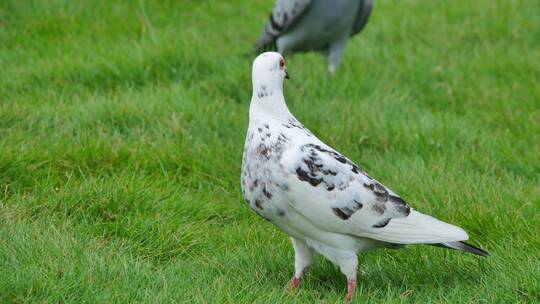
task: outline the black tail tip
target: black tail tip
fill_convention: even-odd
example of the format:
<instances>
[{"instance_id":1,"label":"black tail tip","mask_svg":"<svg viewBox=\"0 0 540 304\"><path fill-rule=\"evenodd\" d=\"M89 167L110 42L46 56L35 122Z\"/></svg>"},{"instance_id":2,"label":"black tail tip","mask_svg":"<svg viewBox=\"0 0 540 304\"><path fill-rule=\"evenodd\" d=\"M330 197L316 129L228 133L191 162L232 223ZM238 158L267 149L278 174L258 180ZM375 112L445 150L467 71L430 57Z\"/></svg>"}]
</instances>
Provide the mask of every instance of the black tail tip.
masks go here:
<instances>
[{"instance_id":1,"label":"black tail tip","mask_svg":"<svg viewBox=\"0 0 540 304\"><path fill-rule=\"evenodd\" d=\"M460 250L472 253L480 256L487 257L490 255L488 252L475 246L469 244L461 241L457 241L459 242L446 242L441 244L446 247Z\"/></svg>"}]
</instances>

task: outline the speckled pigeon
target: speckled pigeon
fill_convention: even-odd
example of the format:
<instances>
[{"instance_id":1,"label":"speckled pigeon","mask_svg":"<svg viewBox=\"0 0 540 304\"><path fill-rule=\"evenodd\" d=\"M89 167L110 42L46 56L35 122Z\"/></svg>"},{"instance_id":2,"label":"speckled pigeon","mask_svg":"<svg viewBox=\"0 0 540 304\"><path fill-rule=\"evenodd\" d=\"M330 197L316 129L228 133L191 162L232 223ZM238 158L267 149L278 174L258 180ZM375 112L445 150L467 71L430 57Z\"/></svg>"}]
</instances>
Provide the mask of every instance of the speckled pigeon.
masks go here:
<instances>
[{"instance_id":1,"label":"speckled pigeon","mask_svg":"<svg viewBox=\"0 0 540 304\"><path fill-rule=\"evenodd\" d=\"M363 29L367 22L373 7L373 0L276 0L268 21L255 45L256 50L260 51L275 48L280 53L286 55L292 52L317 51L326 55L328 59L328 69L332 74L341 63L348 39L357 34Z\"/></svg>"},{"instance_id":2,"label":"speckled pigeon","mask_svg":"<svg viewBox=\"0 0 540 304\"><path fill-rule=\"evenodd\" d=\"M252 77L253 91L249 113L249 123L243 156L241 176L242 193L250 207L257 214L275 225L290 236L295 252L295 272L288 286L292 289L298 286L302 274L312 262L314 253L319 253L336 265L347 278L348 284L347 301L352 298L356 285L357 253L373 248L388 247L394 248L409 244L429 244L466 251L483 256L489 255L486 251L463 242L468 239L467 233L460 228L414 210L398 195L367 174L349 159L320 140L298 121L287 108L283 93L283 82L288 76L283 57L279 53L267 52L258 56L253 63Z\"/></svg>"}]
</instances>

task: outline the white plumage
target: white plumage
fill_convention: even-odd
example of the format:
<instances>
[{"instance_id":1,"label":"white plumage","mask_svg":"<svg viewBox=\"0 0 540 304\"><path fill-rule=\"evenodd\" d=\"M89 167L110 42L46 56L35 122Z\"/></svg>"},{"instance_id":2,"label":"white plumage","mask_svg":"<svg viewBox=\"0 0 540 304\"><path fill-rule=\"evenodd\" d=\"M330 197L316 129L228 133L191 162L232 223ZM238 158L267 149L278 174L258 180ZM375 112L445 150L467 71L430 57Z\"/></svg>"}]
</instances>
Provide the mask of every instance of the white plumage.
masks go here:
<instances>
[{"instance_id":1,"label":"white plumage","mask_svg":"<svg viewBox=\"0 0 540 304\"><path fill-rule=\"evenodd\" d=\"M297 286L302 273L311 263L314 252L319 253L339 267L348 278L348 290L347 299L351 298L355 287L357 267L357 253L372 248L422 243L460 249L482 255L488 255L484 251L462 242L468 239L467 233L462 229L411 209L399 196L365 173L353 162L318 139L289 112L283 96L283 81L287 74L283 58L279 53L270 52L258 55L253 64L253 92L249 114L249 122L243 158L241 181L243 194L251 209L291 236L295 252L295 274L290 284L292 288Z\"/></svg>"}]
</instances>

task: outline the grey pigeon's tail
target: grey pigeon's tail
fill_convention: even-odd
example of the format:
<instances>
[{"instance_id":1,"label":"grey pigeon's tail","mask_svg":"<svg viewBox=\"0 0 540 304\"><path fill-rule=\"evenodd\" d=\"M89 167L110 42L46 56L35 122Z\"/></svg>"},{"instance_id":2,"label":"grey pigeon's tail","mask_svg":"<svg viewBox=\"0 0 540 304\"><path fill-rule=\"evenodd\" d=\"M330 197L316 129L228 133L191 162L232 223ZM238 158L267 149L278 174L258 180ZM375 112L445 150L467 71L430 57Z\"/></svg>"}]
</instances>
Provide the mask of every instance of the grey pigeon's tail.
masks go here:
<instances>
[{"instance_id":1,"label":"grey pigeon's tail","mask_svg":"<svg viewBox=\"0 0 540 304\"><path fill-rule=\"evenodd\" d=\"M461 241L458 241L454 242L446 242L438 244L437 245L448 248L460 250L468 252L485 257L489 256L489 253L477 247L471 245L467 243Z\"/></svg>"},{"instance_id":2,"label":"grey pigeon's tail","mask_svg":"<svg viewBox=\"0 0 540 304\"><path fill-rule=\"evenodd\" d=\"M257 42L254 47L253 50L256 54L259 54L268 51L277 51L277 48L275 38L270 36L266 37L267 36L262 36Z\"/></svg>"}]
</instances>

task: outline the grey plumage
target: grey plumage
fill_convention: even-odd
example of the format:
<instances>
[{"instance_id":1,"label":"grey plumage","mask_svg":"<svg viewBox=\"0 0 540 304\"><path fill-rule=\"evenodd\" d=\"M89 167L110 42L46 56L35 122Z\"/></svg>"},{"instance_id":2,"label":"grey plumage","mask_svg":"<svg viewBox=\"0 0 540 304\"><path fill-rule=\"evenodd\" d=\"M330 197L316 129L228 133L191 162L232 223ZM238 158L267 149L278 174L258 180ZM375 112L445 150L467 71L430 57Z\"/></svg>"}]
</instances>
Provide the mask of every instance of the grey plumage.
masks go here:
<instances>
[{"instance_id":1,"label":"grey plumage","mask_svg":"<svg viewBox=\"0 0 540 304\"><path fill-rule=\"evenodd\" d=\"M355 21L353 25L353 30L351 36L353 36L361 32L361 31L365 26L367 23L373 7L373 1L371 0L367 1L365 0L361 0L360 3L359 7Z\"/></svg>"},{"instance_id":2,"label":"grey plumage","mask_svg":"<svg viewBox=\"0 0 540 304\"><path fill-rule=\"evenodd\" d=\"M361 32L367 23L373 7L373 0L277 0L273 8L268 21L255 45L256 51L275 49L280 53L286 55L293 52L315 51L323 53L328 59L328 68L331 73L335 72L342 60L348 39Z\"/></svg>"},{"instance_id":3,"label":"grey plumage","mask_svg":"<svg viewBox=\"0 0 540 304\"><path fill-rule=\"evenodd\" d=\"M267 23L263 29L262 33L255 46L257 50L259 50L271 48L277 38L288 31L291 25L295 23L304 12L312 1L313 0L277 0L271 12Z\"/></svg>"}]
</instances>

